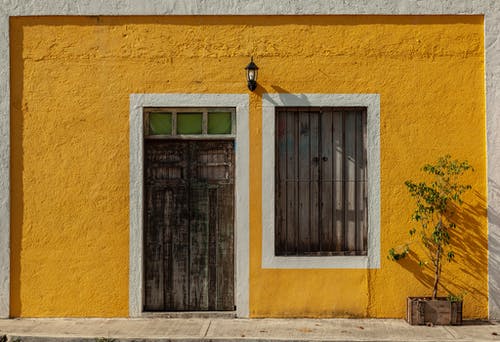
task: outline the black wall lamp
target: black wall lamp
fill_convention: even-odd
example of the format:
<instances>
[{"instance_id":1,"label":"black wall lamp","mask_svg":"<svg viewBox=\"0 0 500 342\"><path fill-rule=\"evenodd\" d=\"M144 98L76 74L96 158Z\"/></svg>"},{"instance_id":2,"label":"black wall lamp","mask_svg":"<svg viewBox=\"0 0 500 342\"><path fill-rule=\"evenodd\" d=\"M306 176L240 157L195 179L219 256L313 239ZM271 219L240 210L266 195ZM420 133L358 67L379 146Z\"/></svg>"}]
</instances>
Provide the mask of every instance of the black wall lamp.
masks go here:
<instances>
[{"instance_id":1,"label":"black wall lamp","mask_svg":"<svg viewBox=\"0 0 500 342\"><path fill-rule=\"evenodd\" d=\"M250 91L254 91L256 89L257 85L257 79L258 69L257 65L253 62L253 57L252 55L250 63L245 67L246 72L247 84L248 88Z\"/></svg>"}]
</instances>

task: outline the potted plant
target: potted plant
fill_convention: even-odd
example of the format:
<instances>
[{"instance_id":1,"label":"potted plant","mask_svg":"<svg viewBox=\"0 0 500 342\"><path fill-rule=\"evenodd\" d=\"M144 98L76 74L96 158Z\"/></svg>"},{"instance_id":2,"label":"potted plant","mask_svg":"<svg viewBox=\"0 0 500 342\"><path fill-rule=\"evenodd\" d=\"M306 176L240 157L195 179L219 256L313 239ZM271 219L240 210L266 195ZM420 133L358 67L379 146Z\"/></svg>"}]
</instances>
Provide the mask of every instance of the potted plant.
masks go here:
<instances>
[{"instance_id":1,"label":"potted plant","mask_svg":"<svg viewBox=\"0 0 500 342\"><path fill-rule=\"evenodd\" d=\"M407 321L413 325L423 324L434 325L456 325L462 323L462 296L449 295L448 297L438 297L443 262L452 262L456 256L451 246L452 232L458 228L454 216L454 208L458 208L463 204L462 195L472 187L461 183L460 178L464 173L473 171L472 166L466 161L452 160L450 155L443 156L434 164L425 164L421 170L428 175L424 181L417 182L411 181L404 182L410 195L415 201L416 206L411 217L411 221L417 224L409 230L410 236L419 238L413 243L419 242L425 252L425 258L417 257L419 265L423 268L428 267L433 271L434 279L431 297L408 297L407 302ZM406 244L397 250L391 247L388 258L395 261L405 258L410 253L410 245Z\"/></svg>"}]
</instances>

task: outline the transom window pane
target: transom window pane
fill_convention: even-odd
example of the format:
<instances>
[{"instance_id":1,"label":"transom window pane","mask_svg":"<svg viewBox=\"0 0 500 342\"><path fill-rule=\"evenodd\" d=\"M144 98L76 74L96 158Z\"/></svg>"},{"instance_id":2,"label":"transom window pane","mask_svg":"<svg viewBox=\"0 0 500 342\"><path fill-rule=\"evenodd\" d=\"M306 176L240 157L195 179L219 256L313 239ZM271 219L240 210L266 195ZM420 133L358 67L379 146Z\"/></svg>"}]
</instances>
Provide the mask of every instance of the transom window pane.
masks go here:
<instances>
[{"instance_id":1,"label":"transom window pane","mask_svg":"<svg viewBox=\"0 0 500 342\"><path fill-rule=\"evenodd\" d=\"M207 134L230 134L232 125L231 118L231 112L208 112L208 125Z\"/></svg>"},{"instance_id":2,"label":"transom window pane","mask_svg":"<svg viewBox=\"0 0 500 342\"><path fill-rule=\"evenodd\" d=\"M202 134L202 125L203 113L177 113L177 134Z\"/></svg>"},{"instance_id":3,"label":"transom window pane","mask_svg":"<svg viewBox=\"0 0 500 342\"><path fill-rule=\"evenodd\" d=\"M191 108L179 107L162 107L158 108L144 108L144 137L148 139L221 139L234 139L236 132L236 112L235 108L225 108L211 107L201 108L195 107Z\"/></svg>"},{"instance_id":4,"label":"transom window pane","mask_svg":"<svg viewBox=\"0 0 500 342\"><path fill-rule=\"evenodd\" d=\"M168 135L172 134L172 113L149 113L149 134L154 135Z\"/></svg>"}]
</instances>

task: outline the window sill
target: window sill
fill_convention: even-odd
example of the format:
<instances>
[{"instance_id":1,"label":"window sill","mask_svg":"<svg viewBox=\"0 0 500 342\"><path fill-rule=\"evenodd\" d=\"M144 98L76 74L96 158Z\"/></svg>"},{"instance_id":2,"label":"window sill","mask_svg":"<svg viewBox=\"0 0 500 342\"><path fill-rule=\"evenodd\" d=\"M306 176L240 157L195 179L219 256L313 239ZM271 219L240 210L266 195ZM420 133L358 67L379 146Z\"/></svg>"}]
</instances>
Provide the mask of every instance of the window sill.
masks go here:
<instances>
[{"instance_id":1,"label":"window sill","mask_svg":"<svg viewBox=\"0 0 500 342\"><path fill-rule=\"evenodd\" d=\"M363 269L376 268L376 265L370 265L370 259L374 260L368 256L324 256L320 257L314 256L263 256L262 263L262 268L273 269Z\"/></svg>"}]
</instances>

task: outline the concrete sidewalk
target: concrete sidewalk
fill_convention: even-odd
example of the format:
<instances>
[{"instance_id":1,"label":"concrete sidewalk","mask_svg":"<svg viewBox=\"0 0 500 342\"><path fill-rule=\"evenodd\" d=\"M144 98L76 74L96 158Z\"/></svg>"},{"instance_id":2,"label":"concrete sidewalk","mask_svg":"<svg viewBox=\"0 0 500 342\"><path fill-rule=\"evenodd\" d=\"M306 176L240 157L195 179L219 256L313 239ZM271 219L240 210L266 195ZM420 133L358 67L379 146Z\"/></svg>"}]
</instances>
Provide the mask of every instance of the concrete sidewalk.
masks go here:
<instances>
[{"instance_id":1,"label":"concrete sidewalk","mask_svg":"<svg viewBox=\"0 0 500 342\"><path fill-rule=\"evenodd\" d=\"M404 320L372 319L235 319L213 318L142 318L140 319L20 319L0 320L0 341L3 342L1 336L6 335L8 341L28 342L69 341L180 341L186 342L197 341L316 341L500 341L500 325L496 322L466 322L464 326L443 327L409 326Z\"/></svg>"}]
</instances>

